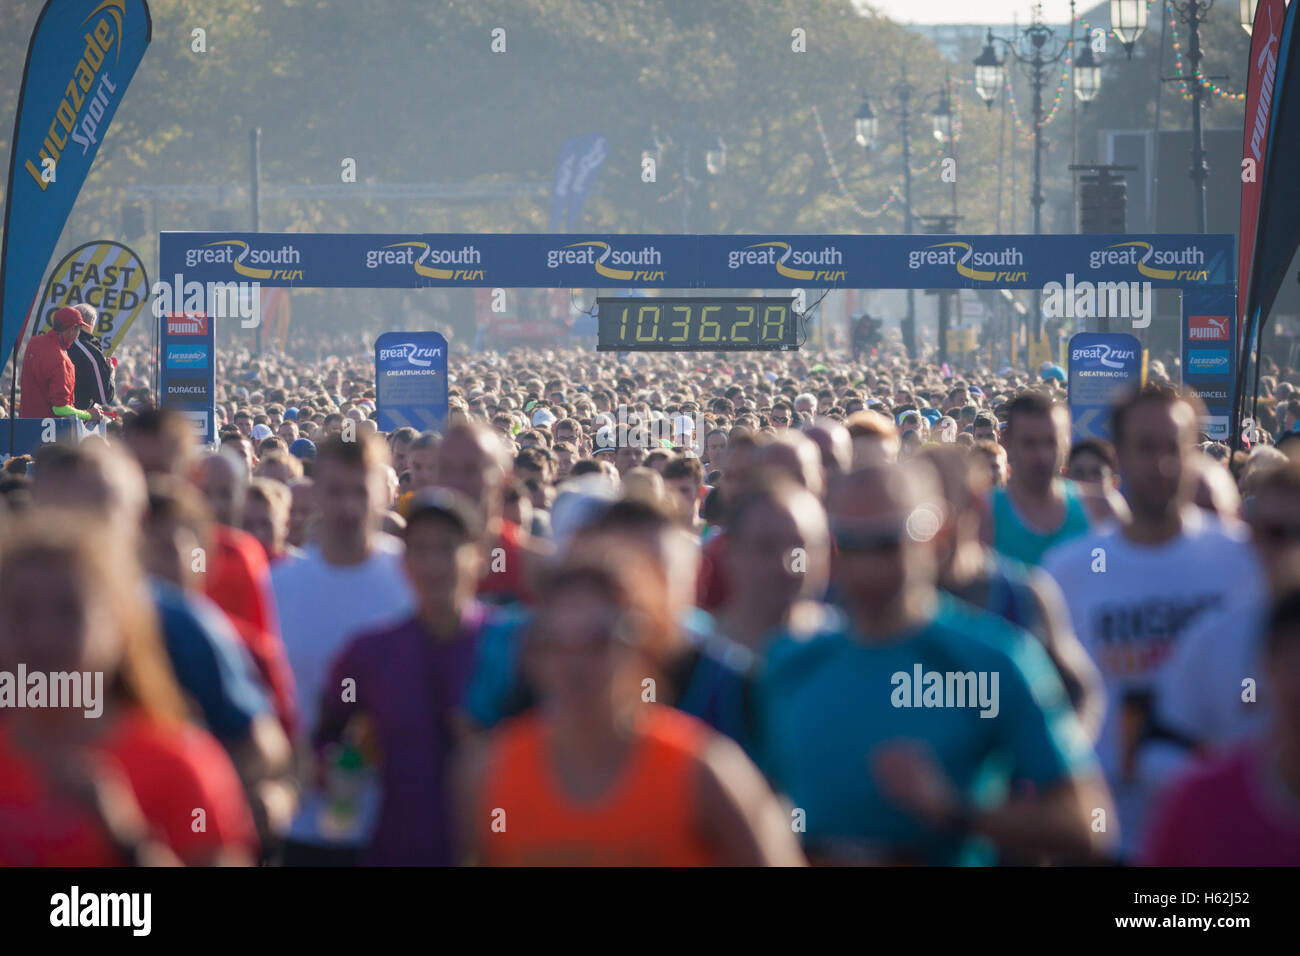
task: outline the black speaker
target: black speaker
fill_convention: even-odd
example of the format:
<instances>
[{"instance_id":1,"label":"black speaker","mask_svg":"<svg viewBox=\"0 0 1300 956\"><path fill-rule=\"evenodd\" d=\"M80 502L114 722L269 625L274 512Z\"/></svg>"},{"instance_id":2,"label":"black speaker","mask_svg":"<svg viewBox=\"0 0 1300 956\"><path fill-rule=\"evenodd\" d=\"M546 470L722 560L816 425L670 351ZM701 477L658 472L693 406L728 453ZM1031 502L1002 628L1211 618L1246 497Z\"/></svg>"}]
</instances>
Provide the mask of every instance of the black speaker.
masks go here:
<instances>
[{"instance_id":1,"label":"black speaker","mask_svg":"<svg viewBox=\"0 0 1300 956\"><path fill-rule=\"evenodd\" d=\"M1103 175L1085 175L1080 178L1080 231L1086 234L1109 234L1124 233L1126 228L1127 190L1125 181Z\"/></svg>"}]
</instances>

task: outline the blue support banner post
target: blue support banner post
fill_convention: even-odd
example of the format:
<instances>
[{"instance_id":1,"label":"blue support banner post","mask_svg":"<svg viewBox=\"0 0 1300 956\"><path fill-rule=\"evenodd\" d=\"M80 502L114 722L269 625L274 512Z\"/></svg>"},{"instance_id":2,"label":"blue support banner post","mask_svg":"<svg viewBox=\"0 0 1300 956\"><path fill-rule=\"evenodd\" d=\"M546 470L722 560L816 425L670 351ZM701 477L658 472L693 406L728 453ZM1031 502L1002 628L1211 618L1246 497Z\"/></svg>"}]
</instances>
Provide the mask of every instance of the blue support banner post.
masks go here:
<instances>
[{"instance_id":1,"label":"blue support banner post","mask_svg":"<svg viewBox=\"0 0 1300 956\"><path fill-rule=\"evenodd\" d=\"M1072 442L1090 439L1111 440L1109 415L1116 398L1123 392L1140 386L1145 378L1145 365L1141 343L1137 337L1126 333L1099 333L1085 332L1074 335L1069 341L1067 350L1068 372L1068 396L1072 425Z\"/></svg>"},{"instance_id":2,"label":"blue support banner post","mask_svg":"<svg viewBox=\"0 0 1300 956\"><path fill-rule=\"evenodd\" d=\"M171 313L161 316L159 341L160 403L162 407L176 410L190 420L201 443L214 443L217 438L215 423L215 331L213 319L205 313Z\"/></svg>"},{"instance_id":3,"label":"blue support banner post","mask_svg":"<svg viewBox=\"0 0 1300 956\"><path fill-rule=\"evenodd\" d=\"M443 431L448 415L447 342L441 334L434 332L385 332L378 337L375 344L376 374L376 413L378 429L385 432L408 426L420 431Z\"/></svg>"},{"instance_id":4,"label":"blue support banner post","mask_svg":"<svg viewBox=\"0 0 1300 956\"><path fill-rule=\"evenodd\" d=\"M1237 306L1235 285L1186 288L1182 295L1182 383L1196 394L1206 406L1207 413L1202 422L1202 430L1211 440L1227 442L1231 439L1235 375L1239 337L1237 333Z\"/></svg>"}]
</instances>

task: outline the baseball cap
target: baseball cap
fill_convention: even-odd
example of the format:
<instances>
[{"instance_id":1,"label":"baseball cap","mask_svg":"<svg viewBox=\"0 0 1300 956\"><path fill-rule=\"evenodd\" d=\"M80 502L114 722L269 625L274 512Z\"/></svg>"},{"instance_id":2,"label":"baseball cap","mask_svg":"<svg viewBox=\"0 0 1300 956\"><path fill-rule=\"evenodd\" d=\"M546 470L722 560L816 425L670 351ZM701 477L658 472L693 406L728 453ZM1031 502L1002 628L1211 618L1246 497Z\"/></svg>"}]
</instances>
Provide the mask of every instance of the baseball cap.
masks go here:
<instances>
[{"instance_id":1,"label":"baseball cap","mask_svg":"<svg viewBox=\"0 0 1300 956\"><path fill-rule=\"evenodd\" d=\"M58 309L51 318L52 327L60 332L75 328L79 328L88 332L93 332L93 328L85 319L79 310L70 306Z\"/></svg>"},{"instance_id":2,"label":"baseball cap","mask_svg":"<svg viewBox=\"0 0 1300 956\"><path fill-rule=\"evenodd\" d=\"M256 442L272 436L272 430L265 424L257 424L252 429L251 436Z\"/></svg>"},{"instance_id":3,"label":"baseball cap","mask_svg":"<svg viewBox=\"0 0 1300 956\"><path fill-rule=\"evenodd\" d=\"M289 450L291 454L300 459L310 460L314 461L316 454L316 446L314 442L309 439L304 437L300 437L291 444Z\"/></svg>"},{"instance_id":4,"label":"baseball cap","mask_svg":"<svg viewBox=\"0 0 1300 956\"><path fill-rule=\"evenodd\" d=\"M297 407L290 407L285 409L283 417L286 420L296 421L298 417L299 411Z\"/></svg>"},{"instance_id":5,"label":"baseball cap","mask_svg":"<svg viewBox=\"0 0 1300 956\"><path fill-rule=\"evenodd\" d=\"M407 505L405 535L409 535L412 529L418 521L432 517L437 517L453 525L467 538L474 541L482 540L486 532L485 520L481 510L470 498L461 492L446 488L424 488L414 494Z\"/></svg>"},{"instance_id":6,"label":"baseball cap","mask_svg":"<svg viewBox=\"0 0 1300 956\"><path fill-rule=\"evenodd\" d=\"M1062 382L1066 381L1066 376L1064 371L1059 365L1049 364L1042 369L1041 376L1044 381L1051 379Z\"/></svg>"},{"instance_id":7,"label":"baseball cap","mask_svg":"<svg viewBox=\"0 0 1300 956\"><path fill-rule=\"evenodd\" d=\"M548 426L556 421L555 415L545 408L540 408L532 413L532 424L535 426L544 425Z\"/></svg>"}]
</instances>

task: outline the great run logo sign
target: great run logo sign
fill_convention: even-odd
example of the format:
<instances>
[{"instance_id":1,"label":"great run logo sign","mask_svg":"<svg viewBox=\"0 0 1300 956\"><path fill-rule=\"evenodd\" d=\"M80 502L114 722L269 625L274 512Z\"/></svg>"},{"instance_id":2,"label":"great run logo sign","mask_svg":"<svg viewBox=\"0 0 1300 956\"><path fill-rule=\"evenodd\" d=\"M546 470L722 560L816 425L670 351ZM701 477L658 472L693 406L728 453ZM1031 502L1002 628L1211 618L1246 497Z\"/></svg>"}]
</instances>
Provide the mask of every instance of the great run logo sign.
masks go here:
<instances>
[{"instance_id":1,"label":"great run logo sign","mask_svg":"<svg viewBox=\"0 0 1300 956\"><path fill-rule=\"evenodd\" d=\"M194 268L200 265L230 265L235 274L252 279L290 282L303 279L303 269L264 268L270 266L284 267L302 264L301 251L294 245L287 243L277 249L258 248L241 239L223 239L185 250L185 264L187 268Z\"/></svg>"},{"instance_id":2,"label":"great run logo sign","mask_svg":"<svg viewBox=\"0 0 1300 956\"><path fill-rule=\"evenodd\" d=\"M400 367L404 361L409 366L421 369L430 369L435 359L440 359L443 355L442 347L435 346L421 346L413 342L405 342L400 344L383 347L378 350L378 360L387 368Z\"/></svg>"},{"instance_id":3,"label":"great run logo sign","mask_svg":"<svg viewBox=\"0 0 1300 956\"><path fill-rule=\"evenodd\" d=\"M910 270L919 270L925 267L950 266L965 279L982 282L1018 284L1028 281L1028 272L1018 268L1025 265L1023 252L1015 246L1006 246L1000 249L983 251L975 249L969 242L955 240L931 245L921 249L914 249L909 252L907 265Z\"/></svg>"},{"instance_id":4,"label":"great run logo sign","mask_svg":"<svg viewBox=\"0 0 1300 956\"><path fill-rule=\"evenodd\" d=\"M839 247L829 244L820 249L799 249L784 241L773 240L753 244L730 252L728 256L728 268L734 270L747 266L767 266L773 268L777 274L785 278L805 282L838 283L846 280L847 272L843 269L844 255Z\"/></svg>"},{"instance_id":5,"label":"great run logo sign","mask_svg":"<svg viewBox=\"0 0 1300 956\"><path fill-rule=\"evenodd\" d=\"M380 248L365 250L365 264L367 269L376 269L382 266L409 265L418 276L445 281L462 281L466 282L483 281L485 274L483 268L470 268L482 265L482 255L479 247L471 243L455 249L435 247L424 241L408 240L389 244Z\"/></svg>"},{"instance_id":6,"label":"great run logo sign","mask_svg":"<svg viewBox=\"0 0 1300 956\"><path fill-rule=\"evenodd\" d=\"M620 249L602 240L584 240L557 248L551 248L546 251L546 265L548 270L555 270L565 266L591 266L599 276L621 282L636 283L664 283L666 274L662 267L663 259L661 250L651 243L639 249Z\"/></svg>"},{"instance_id":7,"label":"great run logo sign","mask_svg":"<svg viewBox=\"0 0 1300 956\"><path fill-rule=\"evenodd\" d=\"M1103 249L1091 251L1089 258L1089 268L1094 271L1119 265L1133 265L1140 275L1150 279L1180 282L1209 282L1205 251L1192 243L1181 249L1161 249L1144 240L1132 240L1114 244Z\"/></svg>"}]
</instances>

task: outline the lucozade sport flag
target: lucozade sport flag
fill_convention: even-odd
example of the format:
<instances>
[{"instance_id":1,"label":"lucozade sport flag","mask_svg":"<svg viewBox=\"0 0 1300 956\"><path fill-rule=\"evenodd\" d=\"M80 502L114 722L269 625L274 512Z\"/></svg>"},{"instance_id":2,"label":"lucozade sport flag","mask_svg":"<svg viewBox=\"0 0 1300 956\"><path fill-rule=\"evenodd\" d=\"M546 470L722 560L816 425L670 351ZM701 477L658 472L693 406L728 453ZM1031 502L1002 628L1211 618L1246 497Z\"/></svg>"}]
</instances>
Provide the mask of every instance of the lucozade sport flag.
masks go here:
<instances>
[{"instance_id":1,"label":"lucozade sport flag","mask_svg":"<svg viewBox=\"0 0 1300 956\"><path fill-rule=\"evenodd\" d=\"M6 196L3 249L0 253L0 371L10 360L38 292L48 262L115 113L151 39L151 19L146 0L49 0L40 14L30 41L17 107Z\"/></svg>"}]
</instances>

